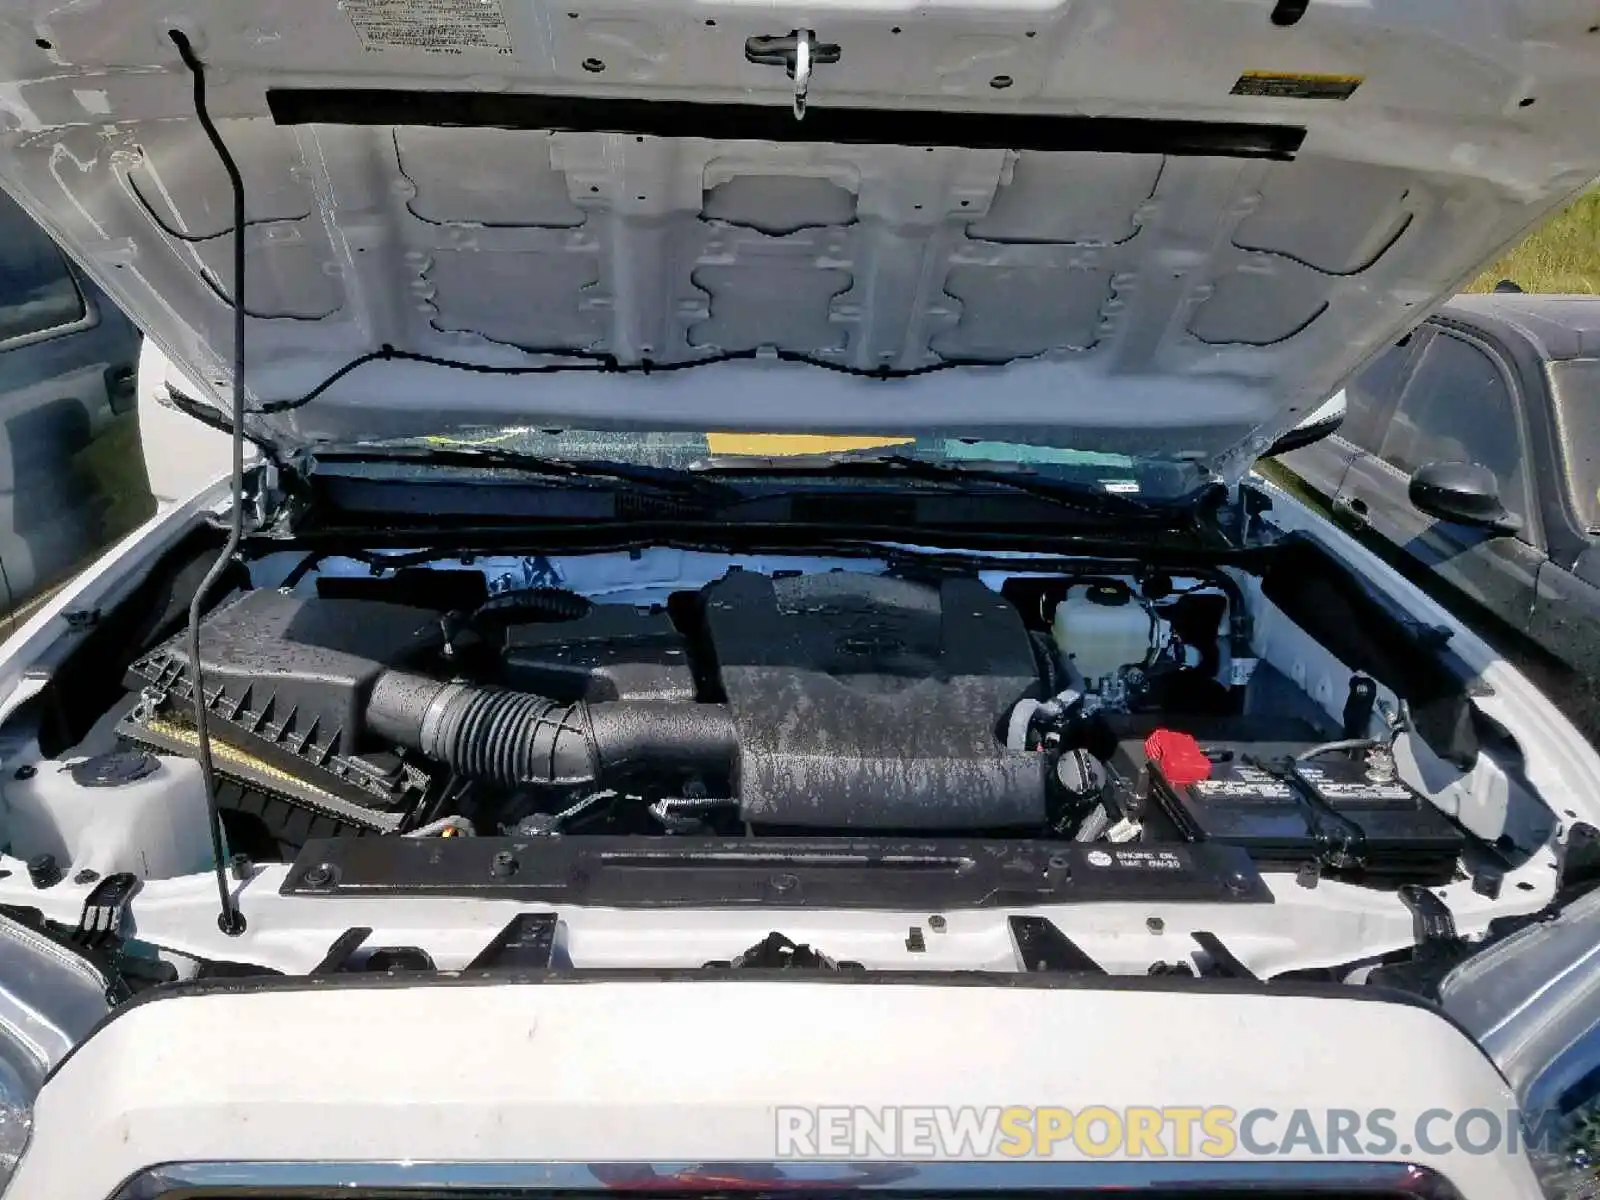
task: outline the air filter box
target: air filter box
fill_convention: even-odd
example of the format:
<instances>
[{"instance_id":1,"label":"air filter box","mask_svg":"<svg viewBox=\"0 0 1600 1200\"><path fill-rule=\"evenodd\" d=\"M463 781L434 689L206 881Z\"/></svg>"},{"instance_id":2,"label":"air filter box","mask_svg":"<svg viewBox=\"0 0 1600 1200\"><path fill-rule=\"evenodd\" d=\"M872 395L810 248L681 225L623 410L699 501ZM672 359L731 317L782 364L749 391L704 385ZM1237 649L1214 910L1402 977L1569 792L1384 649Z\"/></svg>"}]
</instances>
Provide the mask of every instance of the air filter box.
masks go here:
<instances>
[{"instance_id":1,"label":"air filter box","mask_svg":"<svg viewBox=\"0 0 1600 1200\"><path fill-rule=\"evenodd\" d=\"M338 817L374 828L393 828L430 786L430 777L419 767L387 753L363 753L361 713L373 681L384 669L425 660L443 640L436 612L377 602L296 597L266 589L248 592L208 616L200 627L200 653L217 769L224 774ZM185 634L179 635L131 665L126 684L145 698L119 730L127 737L169 752L193 753L194 677Z\"/></svg>"}]
</instances>

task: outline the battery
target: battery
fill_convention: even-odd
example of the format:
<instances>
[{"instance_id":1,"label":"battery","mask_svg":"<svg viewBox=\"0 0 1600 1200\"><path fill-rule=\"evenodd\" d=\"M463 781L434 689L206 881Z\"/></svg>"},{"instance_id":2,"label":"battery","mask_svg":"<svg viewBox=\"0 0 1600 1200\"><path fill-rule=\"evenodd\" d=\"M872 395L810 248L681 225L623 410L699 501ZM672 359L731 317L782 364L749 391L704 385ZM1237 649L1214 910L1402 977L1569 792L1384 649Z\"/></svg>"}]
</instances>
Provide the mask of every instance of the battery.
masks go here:
<instances>
[{"instance_id":1,"label":"battery","mask_svg":"<svg viewBox=\"0 0 1600 1200\"><path fill-rule=\"evenodd\" d=\"M1315 794L1322 803L1361 829L1362 849L1369 870L1384 871L1390 862L1399 871L1429 863L1448 880L1467 844L1463 830L1432 803L1397 778L1374 777L1364 759L1331 755L1295 764L1294 772L1301 784Z\"/></svg>"},{"instance_id":2,"label":"battery","mask_svg":"<svg viewBox=\"0 0 1600 1200\"><path fill-rule=\"evenodd\" d=\"M1245 848L1261 866L1295 867L1317 861L1335 873L1393 878L1398 881L1437 885L1453 877L1466 837L1447 816L1401 780L1370 768L1365 758L1335 753L1302 762L1289 756L1268 758L1251 752L1256 747L1205 745L1214 765L1206 779L1174 785L1153 762L1150 768L1151 791L1184 839L1216 841Z\"/></svg>"}]
</instances>

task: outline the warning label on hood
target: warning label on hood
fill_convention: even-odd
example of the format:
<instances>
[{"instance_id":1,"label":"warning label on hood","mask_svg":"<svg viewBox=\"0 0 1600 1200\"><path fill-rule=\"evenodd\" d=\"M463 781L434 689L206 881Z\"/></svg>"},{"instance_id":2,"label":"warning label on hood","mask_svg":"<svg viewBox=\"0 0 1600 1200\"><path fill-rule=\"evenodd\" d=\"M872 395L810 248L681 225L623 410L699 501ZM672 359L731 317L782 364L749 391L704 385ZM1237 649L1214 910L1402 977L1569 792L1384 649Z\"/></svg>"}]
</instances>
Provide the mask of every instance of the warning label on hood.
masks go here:
<instances>
[{"instance_id":1,"label":"warning label on hood","mask_svg":"<svg viewBox=\"0 0 1600 1200\"><path fill-rule=\"evenodd\" d=\"M499 0L344 0L343 6L367 51L409 50L440 54L460 54L466 51L486 51L504 55L515 53Z\"/></svg>"},{"instance_id":2,"label":"warning label on hood","mask_svg":"<svg viewBox=\"0 0 1600 1200\"><path fill-rule=\"evenodd\" d=\"M1307 100L1347 100L1363 82L1363 76L1263 71L1248 71L1239 77L1232 90L1232 95Z\"/></svg>"}]
</instances>

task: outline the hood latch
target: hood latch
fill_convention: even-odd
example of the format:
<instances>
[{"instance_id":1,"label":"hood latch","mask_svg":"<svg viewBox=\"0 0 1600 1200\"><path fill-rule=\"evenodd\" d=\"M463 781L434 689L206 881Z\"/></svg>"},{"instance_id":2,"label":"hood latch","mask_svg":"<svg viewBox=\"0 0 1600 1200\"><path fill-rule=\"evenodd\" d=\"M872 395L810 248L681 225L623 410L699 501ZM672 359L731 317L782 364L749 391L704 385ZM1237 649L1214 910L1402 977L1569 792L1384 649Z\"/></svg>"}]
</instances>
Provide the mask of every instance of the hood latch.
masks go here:
<instances>
[{"instance_id":1,"label":"hood latch","mask_svg":"<svg viewBox=\"0 0 1600 1200\"><path fill-rule=\"evenodd\" d=\"M797 121L804 118L812 69L817 65L840 62L841 49L838 44L817 42L815 33L810 30L794 30L784 36L760 36L748 38L745 44L746 61L760 65L783 66L794 83L793 111Z\"/></svg>"}]
</instances>

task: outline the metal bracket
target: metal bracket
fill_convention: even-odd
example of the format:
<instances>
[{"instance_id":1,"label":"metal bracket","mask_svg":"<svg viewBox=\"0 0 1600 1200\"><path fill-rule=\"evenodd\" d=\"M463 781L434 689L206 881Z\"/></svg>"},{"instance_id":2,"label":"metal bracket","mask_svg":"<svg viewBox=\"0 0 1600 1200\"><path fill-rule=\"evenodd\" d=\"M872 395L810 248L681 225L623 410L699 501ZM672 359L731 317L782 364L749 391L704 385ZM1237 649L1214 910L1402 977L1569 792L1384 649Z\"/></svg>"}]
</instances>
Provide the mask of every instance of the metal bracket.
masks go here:
<instances>
[{"instance_id":1,"label":"metal bracket","mask_svg":"<svg viewBox=\"0 0 1600 1200\"><path fill-rule=\"evenodd\" d=\"M1405 885L1399 889L1398 898L1412 914L1414 935L1417 946L1423 949L1435 949L1454 946L1460 941L1451 910L1434 893L1419 885Z\"/></svg>"},{"instance_id":2,"label":"metal bracket","mask_svg":"<svg viewBox=\"0 0 1600 1200\"><path fill-rule=\"evenodd\" d=\"M708 963L707 966L726 967L738 969L803 969L833 971L863 969L859 963L837 961L817 951L809 945L797 944L781 933L773 931L763 940L727 962Z\"/></svg>"},{"instance_id":3,"label":"metal bracket","mask_svg":"<svg viewBox=\"0 0 1600 1200\"><path fill-rule=\"evenodd\" d=\"M96 885L86 898L79 923L73 935L73 941L87 947L98 947L119 938L128 902L141 886L141 880L133 874L123 872L107 876Z\"/></svg>"},{"instance_id":4,"label":"metal bracket","mask_svg":"<svg viewBox=\"0 0 1600 1200\"><path fill-rule=\"evenodd\" d=\"M1075 943L1047 918L1027 916L1011 916L1007 921L1025 972L1068 972L1106 975L1105 969Z\"/></svg>"},{"instance_id":5,"label":"metal bracket","mask_svg":"<svg viewBox=\"0 0 1600 1200\"><path fill-rule=\"evenodd\" d=\"M665 797L649 805L648 812L670 833L698 833L706 828L704 816L721 810L738 807L738 800L720 797Z\"/></svg>"},{"instance_id":6,"label":"metal bracket","mask_svg":"<svg viewBox=\"0 0 1600 1200\"><path fill-rule=\"evenodd\" d=\"M1370 735L1371 724L1378 696L1377 683L1369 677L1359 674L1350 677L1348 694L1342 715L1342 736L1350 740L1366 738Z\"/></svg>"},{"instance_id":7,"label":"metal bracket","mask_svg":"<svg viewBox=\"0 0 1600 1200\"><path fill-rule=\"evenodd\" d=\"M312 976L323 976L337 974L344 970L354 952L362 946L373 931L370 927L352 927L340 934L330 945L322 960L308 974Z\"/></svg>"},{"instance_id":8,"label":"metal bracket","mask_svg":"<svg viewBox=\"0 0 1600 1200\"><path fill-rule=\"evenodd\" d=\"M838 44L817 42L815 33L810 30L792 30L787 36L762 36L747 38L745 45L746 61L760 65L781 65L794 83L793 111L796 121L802 120L805 116L811 74L816 65L840 62L841 49Z\"/></svg>"},{"instance_id":9,"label":"metal bracket","mask_svg":"<svg viewBox=\"0 0 1600 1200\"><path fill-rule=\"evenodd\" d=\"M279 468L272 462L264 462L257 468L254 478L255 488L249 499L254 523L257 530L265 529L271 525L282 510L284 496Z\"/></svg>"},{"instance_id":10,"label":"metal bracket","mask_svg":"<svg viewBox=\"0 0 1600 1200\"><path fill-rule=\"evenodd\" d=\"M1205 931L1193 931L1191 937L1210 960L1209 965L1201 974L1208 977L1256 981L1258 977L1235 956L1215 934Z\"/></svg>"},{"instance_id":11,"label":"metal bracket","mask_svg":"<svg viewBox=\"0 0 1600 1200\"><path fill-rule=\"evenodd\" d=\"M553 913L518 913L468 965L469 970L547 969L551 967L558 917Z\"/></svg>"},{"instance_id":12,"label":"metal bracket","mask_svg":"<svg viewBox=\"0 0 1600 1200\"><path fill-rule=\"evenodd\" d=\"M1411 958L1375 967L1366 980L1371 985L1394 987L1437 1002L1442 981L1470 952L1470 945L1460 938L1451 911L1434 892L1416 885L1405 885L1398 889L1398 898L1412 914L1416 948Z\"/></svg>"},{"instance_id":13,"label":"metal bracket","mask_svg":"<svg viewBox=\"0 0 1600 1200\"><path fill-rule=\"evenodd\" d=\"M369 952L359 970L375 973L392 973L404 971L432 972L437 969L431 955L423 948L411 946L378 947ZM341 974L354 969L351 965L355 952L363 946L373 931L370 927L352 927L340 934L330 945L322 960L308 974L317 977Z\"/></svg>"},{"instance_id":14,"label":"metal bracket","mask_svg":"<svg viewBox=\"0 0 1600 1200\"><path fill-rule=\"evenodd\" d=\"M364 970L374 973L395 973L404 971L423 972L435 972L437 968L432 956L420 947L404 946L400 947L386 947L373 950L363 964Z\"/></svg>"}]
</instances>

